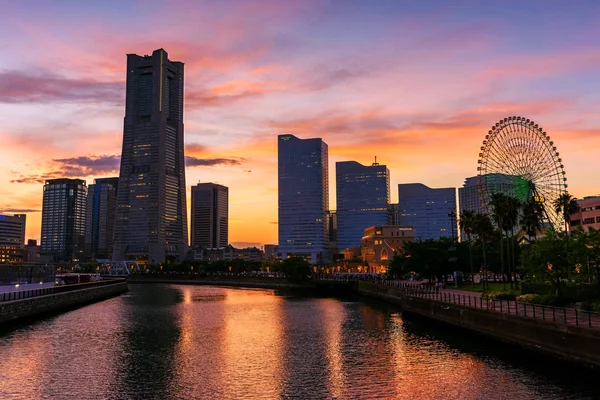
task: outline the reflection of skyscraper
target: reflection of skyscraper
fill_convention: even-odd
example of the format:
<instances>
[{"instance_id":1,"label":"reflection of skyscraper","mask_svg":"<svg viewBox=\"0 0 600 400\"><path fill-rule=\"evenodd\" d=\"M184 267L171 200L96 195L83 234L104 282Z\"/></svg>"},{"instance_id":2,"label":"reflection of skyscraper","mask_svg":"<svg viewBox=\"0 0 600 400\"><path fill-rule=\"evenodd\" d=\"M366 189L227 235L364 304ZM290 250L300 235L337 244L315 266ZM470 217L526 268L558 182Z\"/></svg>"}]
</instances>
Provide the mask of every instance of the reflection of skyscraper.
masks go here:
<instances>
[{"instance_id":1,"label":"reflection of skyscraper","mask_svg":"<svg viewBox=\"0 0 600 400\"><path fill-rule=\"evenodd\" d=\"M86 256L92 259L108 259L112 258L114 229L116 206L116 201L119 178L103 178L99 179L95 179L95 183L88 186L87 205L85 242Z\"/></svg>"},{"instance_id":2,"label":"reflection of skyscraper","mask_svg":"<svg viewBox=\"0 0 600 400\"><path fill-rule=\"evenodd\" d=\"M336 184L338 231L338 248L342 250L360 245L366 228L375 225L386 225L388 221L389 187L389 171L385 165L374 164L366 166L354 161L336 162Z\"/></svg>"},{"instance_id":3,"label":"reflection of skyscraper","mask_svg":"<svg viewBox=\"0 0 600 400\"><path fill-rule=\"evenodd\" d=\"M125 111L123 142L115 227L113 260L121 260L134 258L152 263L162 263L167 257L182 257L187 251L187 228L183 128L183 63L170 61L164 49L154 50L152 56L141 56L130 53L127 57L126 106Z\"/></svg>"},{"instance_id":4,"label":"reflection of skyscraper","mask_svg":"<svg viewBox=\"0 0 600 400\"><path fill-rule=\"evenodd\" d=\"M329 259L328 249L329 233L328 212L329 208L328 193L328 145L318 138L308 139L300 139L292 135L278 135L278 175L279 251L283 257L294 254L309 257L311 264L325 262Z\"/></svg>"},{"instance_id":5,"label":"reflection of skyscraper","mask_svg":"<svg viewBox=\"0 0 600 400\"><path fill-rule=\"evenodd\" d=\"M414 227L415 235L418 239L437 239L441 237L451 237L455 234L457 225L456 218L449 215L451 213L456 211L456 188L431 188L419 183L412 183L410 184L399 184L399 203L400 225Z\"/></svg>"},{"instance_id":6,"label":"reflection of skyscraper","mask_svg":"<svg viewBox=\"0 0 600 400\"><path fill-rule=\"evenodd\" d=\"M191 188L191 245L195 248L220 248L228 245L228 188L222 185L211 183L201 183Z\"/></svg>"},{"instance_id":7,"label":"reflection of skyscraper","mask_svg":"<svg viewBox=\"0 0 600 400\"><path fill-rule=\"evenodd\" d=\"M79 261L84 253L86 205L87 190L86 181L78 179L55 179L46 181L44 187L42 213L41 236L41 253L45 261Z\"/></svg>"}]
</instances>

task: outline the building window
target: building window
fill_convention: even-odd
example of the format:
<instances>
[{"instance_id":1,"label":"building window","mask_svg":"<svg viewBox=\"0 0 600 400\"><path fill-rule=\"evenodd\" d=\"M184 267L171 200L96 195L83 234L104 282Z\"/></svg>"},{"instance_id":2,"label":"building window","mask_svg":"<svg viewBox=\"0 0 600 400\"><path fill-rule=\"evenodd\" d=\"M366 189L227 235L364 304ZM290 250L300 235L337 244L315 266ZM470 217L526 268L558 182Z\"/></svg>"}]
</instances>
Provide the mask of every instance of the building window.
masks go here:
<instances>
[{"instance_id":1,"label":"building window","mask_svg":"<svg viewBox=\"0 0 600 400\"><path fill-rule=\"evenodd\" d=\"M381 260L388 260L388 253L386 249L384 249L386 248L382 249L381 256Z\"/></svg>"}]
</instances>

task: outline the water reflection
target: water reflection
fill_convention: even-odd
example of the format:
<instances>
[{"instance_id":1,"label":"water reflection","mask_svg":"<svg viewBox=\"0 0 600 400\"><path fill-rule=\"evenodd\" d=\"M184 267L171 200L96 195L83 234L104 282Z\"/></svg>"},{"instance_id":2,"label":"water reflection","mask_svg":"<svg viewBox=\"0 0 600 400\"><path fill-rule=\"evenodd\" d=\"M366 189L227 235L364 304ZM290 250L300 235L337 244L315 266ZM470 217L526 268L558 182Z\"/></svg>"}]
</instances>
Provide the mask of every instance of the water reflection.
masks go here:
<instances>
[{"instance_id":1,"label":"water reflection","mask_svg":"<svg viewBox=\"0 0 600 400\"><path fill-rule=\"evenodd\" d=\"M594 382L579 374L576 386L521 363L518 358L507 360L484 342L467 339L464 334L405 321L396 309L362 303L325 299L286 297L270 291L163 285L132 285L129 294L0 334L0 399L297 399L567 399L594 398Z\"/></svg>"},{"instance_id":2,"label":"water reflection","mask_svg":"<svg viewBox=\"0 0 600 400\"><path fill-rule=\"evenodd\" d=\"M132 291L130 295L124 299L123 328L116 334L118 340L125 344L124 351L120 353L117 365L118 375L113 389L115 393L122 393L135 398L154 398L158 399L169 398L173 387L177 382L177 366L174 354L176 345L181 335L181 326L174 317L173 311L181 301L181 292L175 287L165 286L144 286Z\"/></svg>"}]
</instances>

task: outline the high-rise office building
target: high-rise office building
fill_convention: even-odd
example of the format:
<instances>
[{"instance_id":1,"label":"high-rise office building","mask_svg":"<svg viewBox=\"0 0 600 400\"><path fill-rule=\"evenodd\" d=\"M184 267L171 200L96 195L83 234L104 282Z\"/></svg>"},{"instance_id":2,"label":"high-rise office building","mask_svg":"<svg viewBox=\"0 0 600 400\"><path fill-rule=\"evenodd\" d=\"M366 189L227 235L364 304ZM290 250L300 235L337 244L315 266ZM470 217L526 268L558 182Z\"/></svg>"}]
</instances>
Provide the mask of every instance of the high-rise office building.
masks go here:
<instances>
[{"instance_id":1,"label":"high-rise office building","mask_svg":"<svg viewBox=\"0 0 600 400\"><path fill-rule=\"evenodd\" d=\"M41 246L40 250L43 261L80 261L84 255L85 245L85 226L87 190L86 181L79 179L53 179L46 181L44 186L41 231Z\"/></svg>"},{"instance_id":2,"label":"high-rise office building","mask_svg":"<svg viewBox=\"0 0 600 400\"><path fill-rule=\"evenodd\" d=\"M95 179L95 183L88 185L86 221L85 247L86 257L93 260L98 259L112 259L114 228L116 209L116 202L119 178L107 178Z\"/></svg>"},{"instance_id":3,"label":"high-rise office building","mask_svg":"<svg viewBox=\"0 0 600 400\"><path fill-rule=\"evenodd\" d=\"M458 189L459 205L460 214L466 210L473 211L477 213L486 213L485 203L486 201L482 195L482 182L485 178L485 183L488 187L490 192L495 193L497 192L517 195L522 192L527 193L528 184L522 177L503 174L490 174L483 177L479 176L467 177L464 182L463 187ZM461 239L466 237L461 228ZM519 198L524 201L526 196Z\"/></svg>"},{"instance_id":4,"label":"high-rise office building","mask_svg":"<svg viewBox=\"0 0 600 400\"><path fill-rule=\"evenodd\" d=\"M211 183L201 183L191 188L191 246L194 248L221 248L228 246L228 188L222 185Z\"/></svg>"},{"instance_id":5,"label":"high-rise office building","mask_svg":"<svg viewBox=\"0 0 600 400\"><path fill-rule=\"evenodd\" d=\"M187 227L183 121L184 99L184 63L169 60L166 51L158 49L151 56L127 55L127 73L124 129L115 226L113 260L127 260L136 259L142 262L160 263L168 259L182 258L187 252Z\"/></svg>"},{"instance_id":6,"label":"high-rise office building","mask_svg":"<svg viewBox=\"0 0 600 400\"><path fill-rule=\"evenodd\" d=\"M20 255L24 245L25 237L26 214L16 214L14 215L0 215L0 263L7 262L19 261Z\"/></svg>"},{"instance_id":7,"label":"high-rise office building","mask_svg":"<svg viewBox=\"0 0 600 400\"><path fill-rule=\"evenodd\" d=\"M376 225L386 225L388 221L388 206L390 198L389 191L389 171L385 165L374 164L366 166L354 161L336 162L336 190L337 206L338 248L342 250L360 245L365 228Z\"/></svg>"},{"instance_id":8,"label":"high-rise office building","mask_svg":"<svg viewBox=\"0 0 600 400\"><path fill-rule=\"evenodd\" d=\"M329 241L328 156L328 146L321 138L301 139L289 134L278 135L278 211L279 251L283 258L292 255L298 255L308 258L312 264L328 262L329 258L328 245Z\"/></svg>"},{"instance_id":9,"label":"high-rise office building","mask_svg":"<svg viewBox=\"0 0 600 400\"><path fill-rule=\"evenodd\" d=\"M400 225L414 227L416 239L438 239L441 237L457 237L456 200L456 188L430 188L420 183L398 184L399 196L399 203Z\"/></svg>"},{"instance_id":10,"label":"high-rise office building","mask_svg":"<svg viewBox=\"0 0 600 400\"><path fill-rule=\"evenodd\" d=\"M400 224L400 220L399 205L398 203L393 203L388 205L388 225L398 225Z\"/></svg>"},{"instance_id":11,"label":"high-rise office building","mask_svg":"<svg viewBox=\"0 0 600 400\"><path fill-rule=\"evenodd\" d=\"M459 202L459 207L460 211L468 210L480 213L485 212L485 200L482 196L481 190L483 181L485 178L485 183L488 187L490 192L494 193L499 192L510 194L513 193L523 202L526 198L528 184L522 177L503 174L489 174L482 177L478 175L466 178L462 188L458 188Z\"/></svg>"}]
</instances>

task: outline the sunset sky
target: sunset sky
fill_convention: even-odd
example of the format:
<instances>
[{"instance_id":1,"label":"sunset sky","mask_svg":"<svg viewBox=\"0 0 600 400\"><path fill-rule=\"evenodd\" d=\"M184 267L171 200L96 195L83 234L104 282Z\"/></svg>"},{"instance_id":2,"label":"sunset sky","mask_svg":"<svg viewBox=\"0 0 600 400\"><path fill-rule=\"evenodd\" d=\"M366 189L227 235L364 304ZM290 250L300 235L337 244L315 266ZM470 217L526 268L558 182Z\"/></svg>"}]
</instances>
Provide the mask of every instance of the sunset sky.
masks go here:
<instances>
[{"instance_id":1,"label":"sunset sky","mask_svg":"<svg viewBox=\"0 0 600 400\"><path fill-rule=\"evenodd\" d=\"M391 170L391 200L397 202L397 183L421 182L432 187L461 187L465 177L476 175L479 148L488 129L501 118L519 114L540 123L553 139L564 161L570 192L577 197L600 194L600 1L409 1L394 0L166 1L20 1L0 0L0 192L0 212L28 212L27 238L39 239L43 179L58 177L85 178L90 185L94 178L118 175L124 111L126 53L149 54L162 46L172 60L185 62L185 131L188 189L199 181L220 183L230 187L230 241L236 245L277 243L277 134L292 133L301 138L322 137L330 147L330 206L335 209L335 161L353 160L369 165L375 156Z\"/></svg>"}]
</instances>

